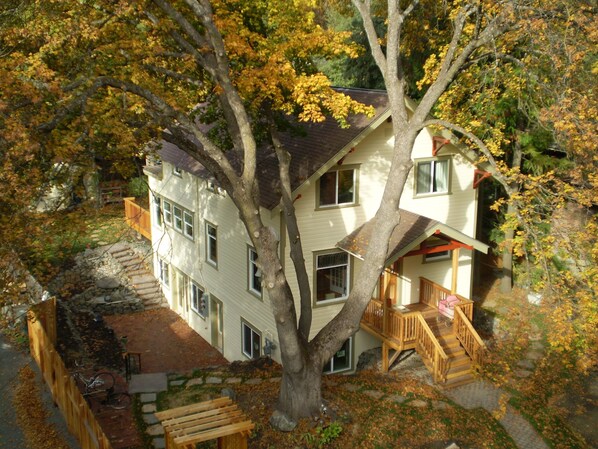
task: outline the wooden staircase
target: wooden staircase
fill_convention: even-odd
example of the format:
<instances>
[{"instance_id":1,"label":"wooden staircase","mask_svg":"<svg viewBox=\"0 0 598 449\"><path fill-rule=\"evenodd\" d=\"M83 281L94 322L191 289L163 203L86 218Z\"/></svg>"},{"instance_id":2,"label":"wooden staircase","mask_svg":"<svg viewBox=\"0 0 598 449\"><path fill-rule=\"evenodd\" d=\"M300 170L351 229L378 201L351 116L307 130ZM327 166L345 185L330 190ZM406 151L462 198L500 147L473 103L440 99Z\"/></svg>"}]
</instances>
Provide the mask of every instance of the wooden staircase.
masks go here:
<instances>
[{"instance_id":1,"label":"wooden staircase","mask_svg":"<svg viewBox=\"0 0 598 449\"><path fill-rule=\"evenodd\" d=\"M452 322L446 318L437 316L424 318L432 331L438 342L448 357L448 370L446 373L446 381L440 384L446 388L451 388L473 382L473 364L472 360L461 345L456 335L453 330ZM422 355L422 358L427 367L432 371L431 361L426 357Z\"/></svg>"}]
</instances>

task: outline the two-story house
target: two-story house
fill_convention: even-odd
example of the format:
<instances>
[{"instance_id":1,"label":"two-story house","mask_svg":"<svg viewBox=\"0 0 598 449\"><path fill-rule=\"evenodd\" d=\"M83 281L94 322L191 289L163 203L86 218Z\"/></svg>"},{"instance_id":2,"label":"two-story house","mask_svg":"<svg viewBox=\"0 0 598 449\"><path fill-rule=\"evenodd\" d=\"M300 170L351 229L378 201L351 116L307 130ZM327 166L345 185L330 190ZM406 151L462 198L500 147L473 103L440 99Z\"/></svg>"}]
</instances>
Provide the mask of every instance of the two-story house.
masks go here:
<instances>
[{"instance_id":1,"label":"two-story house","mask_svg":"<svg viewBox=\"0 0 598 449\"><path fill-rule=\"evenodd\" d=\"M472 303L465 299L471 297L474 250L487 251L487 246L475 240L477 199L474 183L476 168L461 149L425 129L418 135L413 154L414 165L401 200L402 214L401 224L393 233L387 266L363 318L361 328L336 354L324 370L331 372L352 371L360 352L382 346L385 370L403 349L416 348L427 362L437 381L461 378L470 367L472 359L479 358L481 341L471 326ZM176 311L202 336L231 360L254 358L266 353L279 361L276 330L267 292L262 286L255 253L233 202L198 162L171 144L163 143L159 153L161 165L147 167L152 208L152 242L155 252L155 270L171 308ZM361 102L375 107L375 116L351 116L348 129L340 128L334 120L303 125L304 135L284 135L284 143L292 156L291 172L294 202L313 293L312 336L338 312L351 289L362 262L362 257L372 236L368 224L378 208L390 165L393 137L386 92L371 90L341 89L347 94ZM279 232L280 250L291 288L296 292L297 286L287 245L288 238L276 188L277 165L274 153L263 150L259 162L262 213L268 224ZM438 313L439 305L446 308L447 297L461 299L454 311L454 325Z\"/></svg>"}]
</instances>

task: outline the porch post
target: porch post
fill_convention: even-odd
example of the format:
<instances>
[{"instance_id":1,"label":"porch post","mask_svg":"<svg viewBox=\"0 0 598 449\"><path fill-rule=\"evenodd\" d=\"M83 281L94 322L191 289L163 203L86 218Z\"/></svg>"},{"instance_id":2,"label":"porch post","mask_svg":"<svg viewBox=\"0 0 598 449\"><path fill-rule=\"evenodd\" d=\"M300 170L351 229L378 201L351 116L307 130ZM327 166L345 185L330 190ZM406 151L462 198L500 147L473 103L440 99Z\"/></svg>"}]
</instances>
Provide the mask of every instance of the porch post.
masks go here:
<instances>
[{"instance_id":1,"label":"porch post","mask_svg":"<svg viewBox=\"0 0 598 449\"><path fill-rule=\"evenodd\" d=\"M458 266L460 250L459 246L453 250L452 255L452 277L451 290L451 294L455 294L457 289Z\"/></svg>"}]
</instances>

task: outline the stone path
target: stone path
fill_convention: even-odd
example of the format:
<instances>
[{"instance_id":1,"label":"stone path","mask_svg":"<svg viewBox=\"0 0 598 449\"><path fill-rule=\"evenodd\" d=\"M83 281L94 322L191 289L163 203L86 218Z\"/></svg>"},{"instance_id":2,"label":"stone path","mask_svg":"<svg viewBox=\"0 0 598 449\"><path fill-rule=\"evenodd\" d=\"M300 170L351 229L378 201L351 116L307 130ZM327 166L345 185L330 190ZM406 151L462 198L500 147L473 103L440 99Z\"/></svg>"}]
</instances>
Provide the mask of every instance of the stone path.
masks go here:
<instances>
[{"instance_id":1,"label":"stone path","mask_svg":"<svg viewBox=\"0 0 598 449\"><path fill-rule=\"evenodd\" d=\"M514 408L507 404L503 413L500 409L500 404L501 396L506 394L500 389L485 381L477 381L448 391L444 393L459 405L467 409L482 408L493 414L495 416L499 416L499 421L520 449L549 449L548 445L542 439L531 425ZM509 399L505 395L504 400Z\"/></svg>"}]
</instances>

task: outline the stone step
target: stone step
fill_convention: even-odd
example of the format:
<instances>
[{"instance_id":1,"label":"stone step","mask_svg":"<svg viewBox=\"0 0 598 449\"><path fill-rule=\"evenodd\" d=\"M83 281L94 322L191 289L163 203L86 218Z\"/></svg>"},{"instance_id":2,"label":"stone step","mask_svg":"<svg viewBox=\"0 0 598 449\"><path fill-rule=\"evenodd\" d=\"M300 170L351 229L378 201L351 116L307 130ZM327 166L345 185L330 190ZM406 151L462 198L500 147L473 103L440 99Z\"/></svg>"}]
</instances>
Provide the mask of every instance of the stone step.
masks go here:
<instances>
[{"instance_id":1,"label":"stone step","mask_svg":"<svg viewBox=\"0 0 598 449\"><path fill-rule=\"evenodd\" d=\"M139 296L139 297L143 302L162 301L163 297L164 296L160 293L152 293L154 294L140 295Z\"/></svg>"},{"instance_id":2,"label":"stone step","mask_svg":"<svg viewBox=\"0 0 598 449\"><path fill-rule=\"evenodd\" d=\"M133 276L130 278L131 284L139 286L140 285L151 283L156 283L156 278L152 275L148 273L143 275L137 276Z\"/></svg>"},{"instance_id":3,"label":"stone step","mask_svg":"<svg viewBox=\"0 0 598 449\"><path fill-rule=\"evenodd\" d=\"M161 291L160 286L156 283L151 283L153 284L148 284L142 287L135 288L135 292L139 295L155 293L161 293Z\"/></svg>"},{"instance_id":4,"label":"stone step","mask_svg":"<svg viewBox=\"0 0 598 449\"><path fill-rule=\"evenodd\" d=\"M149 273L147 269L145 268L139 268L141 269L131 270L125 270L127 275L130 278L134 276L141 276L145 275Z\"/></svg>"}]
</instances>

